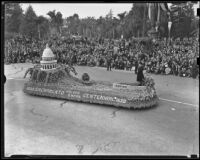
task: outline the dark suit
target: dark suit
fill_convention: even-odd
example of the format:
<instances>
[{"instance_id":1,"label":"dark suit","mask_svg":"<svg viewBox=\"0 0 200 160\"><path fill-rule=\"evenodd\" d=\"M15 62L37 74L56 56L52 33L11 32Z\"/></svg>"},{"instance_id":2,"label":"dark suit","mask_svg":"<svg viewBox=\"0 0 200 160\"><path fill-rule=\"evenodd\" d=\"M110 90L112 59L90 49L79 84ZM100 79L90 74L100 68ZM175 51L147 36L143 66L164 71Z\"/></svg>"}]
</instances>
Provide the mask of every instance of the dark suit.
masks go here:
<instances>
[{"instance_id":1,"label":"dark suit","mask_svg":"<svg viewBox=\"0 0 200 160\"><path fill-rule=\"evenodd\" d=\"M138 67L137 77L137 81L140 82L140 86L141 84L144 79L143 70L143 66L139 66L141 67Z\"/></svg>"},{"instance_id":2,"label":"dark suit","mask_svg":"<svg viewBox=\"0 0 200 160\"><path fill-rule=\"evenodd\" d=\"M136 59L135 64L135 74L137 74L138 68L138 61Z\"/></svg>"},{"instance_id":3,"label":"dark suit","mask_svg":"<svg viewBox=\"0 0 200 160\"><path fill-rule=\"evenodd\" d=\"M111 72L111 62L112 60L110 56L108 57L107 58L107 71L109 71L110 70Z\"/></svg>"}]
</instances>

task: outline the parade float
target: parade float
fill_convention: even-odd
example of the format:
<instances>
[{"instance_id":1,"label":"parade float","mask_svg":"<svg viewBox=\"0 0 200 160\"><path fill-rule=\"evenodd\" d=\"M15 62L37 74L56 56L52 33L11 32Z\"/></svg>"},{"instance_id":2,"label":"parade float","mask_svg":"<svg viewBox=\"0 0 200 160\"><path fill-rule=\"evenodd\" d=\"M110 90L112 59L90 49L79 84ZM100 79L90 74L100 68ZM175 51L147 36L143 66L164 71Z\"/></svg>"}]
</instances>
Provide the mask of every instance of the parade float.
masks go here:
<instances>
[{"instance_id":1,"label":"parade float","mask_svg":"<svg viewBox=\"0 0 200 160\"><path fill-rule=\"evenodd\" d=\"M155 85L153 79L149 77L145 77L144 86L138 86L137 83L127 84L129 83L114 83L102 81L98 81L90 80L89 74L84 73L80 79L73 75L73 74L77 75L78 74L75 69L71 66L62 64L58 64L56 59L48 44L43 52L42 59L39 64L36 65L32 68L30 68L25 72L24 79L29 72L31 74L29 81L25 83L23 91L28 94L38 96L42 96L51 98L55 98L82 102L99 104L110 105L118 107L135 108L146 108L151 107L156 105L158 100L154 86Z\"/></svg>"}]
</instances>

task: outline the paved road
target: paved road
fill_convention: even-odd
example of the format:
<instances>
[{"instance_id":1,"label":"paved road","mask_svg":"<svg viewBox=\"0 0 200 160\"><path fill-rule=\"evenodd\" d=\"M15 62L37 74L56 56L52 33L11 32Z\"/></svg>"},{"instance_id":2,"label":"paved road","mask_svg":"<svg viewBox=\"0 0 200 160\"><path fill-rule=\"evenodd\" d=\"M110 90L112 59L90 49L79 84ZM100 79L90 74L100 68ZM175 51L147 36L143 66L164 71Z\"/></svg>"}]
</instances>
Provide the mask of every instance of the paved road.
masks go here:
<instances>
[{"instance_id":1,"label":"paved road","mask_svg":"<svg viewBox=\"0 0 200 160\"><path fill-rule=\"evenodd\" d=\"M69 101L38 97L31 96L23 93L22 90L24 82L28 79L22 79L26 68L32 64L15 64L13 65L5 65L5 75L8 77L5 85L5 150L6 157L13 154L23 154L82 155L142 155L146 154L151 155L184 155L199 154L199 105L198 95L199 81L194 79L168 76L152 75L155 81L158 95L161 99L158 106L150 109L142 110L131 110L107 106L73 102ZM136 80L136 75L130 72L122 71L114 71L108 72L101 68L91 67L76 67L80 77L83 72L88 72L92 80L103 80L115 82L132 82Z\"/></svg>"}]
</instances>

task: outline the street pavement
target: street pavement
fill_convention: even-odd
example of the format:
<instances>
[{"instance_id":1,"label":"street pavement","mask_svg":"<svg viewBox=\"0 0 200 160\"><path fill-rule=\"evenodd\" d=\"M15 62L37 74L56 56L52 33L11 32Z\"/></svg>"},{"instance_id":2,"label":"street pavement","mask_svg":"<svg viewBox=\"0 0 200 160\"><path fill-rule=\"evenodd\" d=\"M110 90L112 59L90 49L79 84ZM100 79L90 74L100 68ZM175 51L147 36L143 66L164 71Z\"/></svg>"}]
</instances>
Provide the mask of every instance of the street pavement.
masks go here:
<instances>
[{"instance_id":1,"label":"street pavement","mask_svg":"<svg viewBox=\"0 0 200 160\"><path fill-rule=\"evenodd\" d=\"M32 64L11 64L4 66L5 70L6 82L4 86L4 95L5 149L5 156L17 154L52 155L184 155L199 154L199 81L196 79L171 76L172 75L151 75L155 81L157 93L160 99L157 106L149 109L141 110L133 110L103 105L97 105L56 99L33 96L25 94L22 90L24 83L30 78L22 79L27 68L33 66ZM108 71L104 68L94 67L87 67L77 66L76 69L78 73L77 77L81 77L83 73L88 73L93 80L101 80L115 82L136 82L136 76L133 71L124 71L116 70Z\"/></svg>"}]
</instances>

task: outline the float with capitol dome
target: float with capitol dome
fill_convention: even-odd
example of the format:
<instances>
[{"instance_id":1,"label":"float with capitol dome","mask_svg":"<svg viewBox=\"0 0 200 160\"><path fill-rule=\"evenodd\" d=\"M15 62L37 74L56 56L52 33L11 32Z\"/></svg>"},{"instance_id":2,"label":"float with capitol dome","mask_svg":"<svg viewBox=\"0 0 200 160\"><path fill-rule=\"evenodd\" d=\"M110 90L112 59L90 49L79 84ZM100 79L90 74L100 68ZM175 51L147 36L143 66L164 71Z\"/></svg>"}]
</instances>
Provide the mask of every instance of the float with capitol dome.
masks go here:
<instances>
[{"instance_id":1,"label":"float with capitol dome","mask_svg":"<svg viewBox=\"0 0 200 160\"><path fill-rule=\"evenodd\" d=\"M42 59L39 64L36 65L32 68L30 68L25 72L24 79L29 72L30 74L30 80L25 83L23 91L28 94L39 96L43 96L47 97L63 99L82 102L99 104L110 105L118 107L133 108L146 108L151 107L157 105L158 99L154 85L155 85L153 79L150 77L145 77L145 81L143 86L139 86L136 84L118 83L114 83L102 81L96 81L90 80L89 74L85 73L82 76L82 80L72 75L71 72L77 75L75 68L71 66L62 64L58 64L55 56L47 44L46 47L42 55Z\"/></svg>"}]
</instances>

